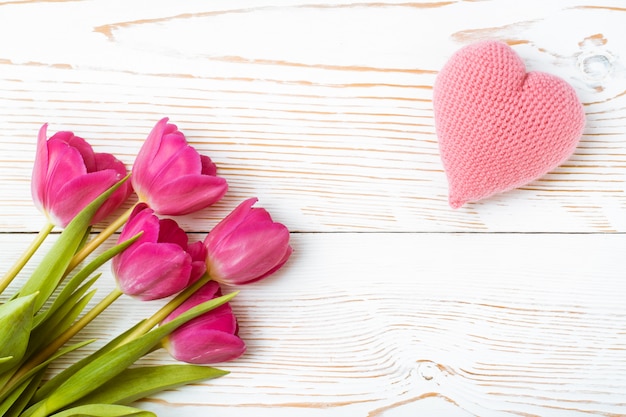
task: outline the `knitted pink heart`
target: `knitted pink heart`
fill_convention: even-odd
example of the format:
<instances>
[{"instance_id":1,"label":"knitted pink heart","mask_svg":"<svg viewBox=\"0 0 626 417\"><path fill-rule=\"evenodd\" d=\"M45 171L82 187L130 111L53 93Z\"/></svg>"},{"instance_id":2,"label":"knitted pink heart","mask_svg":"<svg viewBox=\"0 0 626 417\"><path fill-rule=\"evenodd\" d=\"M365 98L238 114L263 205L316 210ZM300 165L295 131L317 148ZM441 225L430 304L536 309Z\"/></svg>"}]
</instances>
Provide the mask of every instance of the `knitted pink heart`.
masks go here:
<instances>
[{"instance_id":1,"label":"knitted pink heart","mask_svg":"<svg viewBox=\"0 0 626 417\"><path fill-rule=\"evenodd\" d=\"M433 101L436 127L442 161L449 182L449 205L457 209L467 202L480 200L494 194L516 188L542 176L564 162L574 151L584 128L585 114L573 88L560 78L541 72L526 72L524 63L508 45L493 41L484 41L466 47L455 53L439 74L435 82Z\"/></svg>"}]
</instances>

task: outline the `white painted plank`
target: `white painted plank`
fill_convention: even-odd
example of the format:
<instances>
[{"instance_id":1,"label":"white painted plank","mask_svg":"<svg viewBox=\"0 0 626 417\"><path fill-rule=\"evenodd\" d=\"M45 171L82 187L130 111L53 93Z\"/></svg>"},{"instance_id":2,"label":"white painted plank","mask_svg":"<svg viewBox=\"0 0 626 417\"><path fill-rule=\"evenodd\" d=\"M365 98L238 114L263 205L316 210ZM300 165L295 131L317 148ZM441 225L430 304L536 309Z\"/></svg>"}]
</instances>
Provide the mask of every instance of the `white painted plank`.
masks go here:
<instances>
[{"instance_id":1,"label":"white painted plank","mask_svg":"<svg viewBox=\"0 0 626 417\"><path fill-rule=\"evenodd\" d=\"M619 0L596 2L571 0L557 2L496 0L480 2L301 2L297 1L229 2L150 2L150 7L129 7L127 2L98 0L87 2L0 2L0 38L16 40L0 44L0 204L0 226L5 230L34 231L39 221L27 190L37 129L47 120L51 131L69 129L91 140L99 150L114 152L129 165L154 121L169 114L200 150L213 157L231 184L231 191L218 209L194 216L186 225L208 230L203 219L212 224L243 198L255 195L295 231L556 231L605 232L626 231L624 190L626 82L624 8ZM447 207L447 186L439 157L433 125L431 95L436 73L454 51L467 43L486 38L502 39L512 44L531 70L549 71L571 82L585 105L589 121L584 136L572 159L542 179L522 188L455 211Z\"/></svg>"},{"instance_id":2,"label":"white painted plank","mask_svg":"<svg viewBox=\"0 0 626 417\"><path fill-rule=\"evenodd\" d=\"M0 0L0 146L0 268L6 269L11 261L44 221L30 201L29 181L37 129L47 121L51 131L70 129L90 140L99 151L113 152L129 165L155 120L168 114L202 152L212 156L232 187L223 202L205 212L179 219L188 231L205 232L241 200L253 195L293 232L295 256L277 276L243 290L234 303L250 351L240 360L223 366L233 373L218 380L159 395L138 404L163 416L331 415L378 416L438 415L455 416L555 416L626 415L626 356L624 259L625 233L626 97L626 9L622 0L491 1L376 2L268 0L256 1L151 1L149 5L118 0L68 1ZM454 211L447 207L445 177L440 164L432 116L432 88L437 72L454 50L485 37L508 41L531 69L554 73L572 84L584 104L588 123L579 147L568 163L524 188ZM158 304L122 299L81 337L105 338L151 312ZM103 293L114 285L107 267L99 283ZM170 362L167 355L159 353L143 361L150 364Z\"/></svg>"},{"instance_id":3,"label":"white painted plank","mask_svg":"<svg viewBox=\"0 0 626 417\"><path fill-rule=\"evenodd\" d=\"M449 415L511 416L518 415L564 416L625 415L626 357L625 258L621 255L626 244L625 235L501 234L346 234L293 234L294 257L277 275L254 285L243 287L233 303L249 350L241 359L222 366L233 372L224 378L159 395L138 405L157 411L160 417L208 415L225 416L281 415L370 416ZM157 305L123 298L87 330L81 338L105 338L153 312ZM1 236L0 248L5 255L0 263L4 267L28 241L28 236ZM113 283L107 267L98 283L103 296ZM143 360L149 364L170 362L164 353Z\"/></svg>"}]
</instances>

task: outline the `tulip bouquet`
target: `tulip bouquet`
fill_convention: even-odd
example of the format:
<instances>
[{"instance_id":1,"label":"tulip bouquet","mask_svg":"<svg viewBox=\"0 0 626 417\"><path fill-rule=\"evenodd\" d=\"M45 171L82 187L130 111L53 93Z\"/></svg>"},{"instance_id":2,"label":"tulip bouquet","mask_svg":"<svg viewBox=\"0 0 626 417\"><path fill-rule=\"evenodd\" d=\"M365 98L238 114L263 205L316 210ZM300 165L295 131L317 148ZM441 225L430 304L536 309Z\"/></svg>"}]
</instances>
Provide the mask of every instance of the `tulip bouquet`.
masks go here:
<instances>
[{"instance_id":1,"label":"tulip bouquet","mask_svg":"<svg viewBox=\"0 0 626 417\"><path fill-rule=\"evenodd\" d=\"M229 304L238 291L222 295L221 285L241 285L259 280L276 272L292 254L287 227L272 220L266 209L253 207L257 198L245 200L213 228L203 241L189 242L188 236L172 217L205 209L222 198L227 190L227 180L218 176L215 164L188 144L184 135L165 117L155 125L136 157L131 172L113 155L95 152L86 141L70 132L58 132L48 139L46 124L39 131L32 181L33 202L46 216L47 224L10 270L0 280L0 416L42 417L97 416L150 416L155 414L132 407L132 402L160 391L202 380L224 376L227 372L206 365L232 360L242 355L247 347L238 335L237 321ZM123 294L141 300L168 299L153 314L51 378L46 371L52 361L93 341L71 341L81 330ZM98 269L109 261L117 284L114 290L96 302L92 287L99 277ZM14 281L55 226L64 229L28 276ZM138 367L137 359L160 348L166 349L181 364ZM133 201L130 208L95 234L91 232L92 226L105 220L126 201ZM120 229L117 243L108 250L96 250Z\"/></svg>"}]
</instances>

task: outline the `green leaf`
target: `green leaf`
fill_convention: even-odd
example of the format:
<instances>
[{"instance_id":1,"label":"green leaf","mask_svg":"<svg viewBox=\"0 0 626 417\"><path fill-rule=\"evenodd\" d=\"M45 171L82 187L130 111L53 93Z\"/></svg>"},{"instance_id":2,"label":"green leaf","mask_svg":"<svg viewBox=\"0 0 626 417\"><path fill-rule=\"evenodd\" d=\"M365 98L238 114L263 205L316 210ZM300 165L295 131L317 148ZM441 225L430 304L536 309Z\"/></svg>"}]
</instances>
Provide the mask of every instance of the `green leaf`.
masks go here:
<instances>
[{"instance_id":1,"label":"green leaf","mask_svg":"<svg viewBox=\"0 0 626 417\"><path fill-rule=\"evenodd\" d=\"M78 246L78 250L79 249L85 246L89 240L90 235L92 230L92 226L90 225L85 231L85 232Z\"/></svg>"},{"instance_id":2,"label":"green leaf","mask_svg":"<svg viewBox=\"0 0 626 417\"><path fill-rule=\"evenodd\" d=\"M94 340L87 340L67 347L59 350L45 361L20 375L9 387L5 385L0 393L0 402L4 401L7 398L18 388L32 377L38 372L46 368L54 360L64 355L80 348L94 342Z\"/></svg>"},{"instance_id":3,"label":"green leaf","mask_svg":"<svg viewBox=\"0 0 626 417\"><path fill-rule=\"evenodd\" d=\"M7 398L0 406L0 416L5 417L19 417L24 409L29 403L41 380L45 372L44 368L35 375L26 381ZM10 407L8 409L4 409L5 403Z\"/></svg>"},{"instance_id":4,"label":"green leaf","mask_svg":"<svg viewBox=\"0 0 626 417\"><path fill-rule=\"evenodd\" d=\"M32 378L23 383L18 387L5 399L0 403L0 416L5 417L9 411L19 399L22 394L28 387L32 381Z\"/></svg>"},{"instance_id":5,"label":"green leaf","mask_svg":"<svg viewBox=\"0 0 626 417\"><path fill-rule=\"evenodd\" d=\"M73 304L70 310L54 328L54 329L50 336L51 341L55 339L73 325L75 321L82 312L86 307L96 293L96 290L92 290Z\"/></svg>"},{"instance_id":6,"label":"green leaf","mask_svg":"<svg viewBox=\"0 0 626 417\"><path fill-rule=\"evenodd\" d=\"M19 297L0 306L0 359L0 373L4 372L10 369L20 362L26 351L29 342L34 310L37 294L33 294L28 296Z\"/></svg>"},{"instance_id":7,"label":"green leaf","mask_svg":"<svg viewBox=\"0 0 626 417\"><path fill-rule=\"evenodd\" d=\"M84 293L95 283L95 278L83 285L69 297L64 305L54 311L45 321L46 326L34 326L31 335L31 340L29 344L27 354L30 354L42 346L47 345L66 328L71 325L78 314L85 308L86 304L93 296L96 290L89 292L87 296L83 298ZM36 320L38 316L35 316L35 322Z\"/></svg>"},{"instance_id":8,"label":"green leaf","mask_svg":"<svg viewBox=\"0 0 626 417\"><path fill-rule=\"evenodd\" d=\"M89 227L91 219L97 210L104 202L129 176L127 176L91 202L73 219L63 231L57 240L21 289L19 293L22 296L38 293L35 305L35 311L39 310L54 291L64 276L67 268L74 254L80 246L84 235Z\"/></svg>"},{"instance_id":9,"label":"green leaf","mask_svg":"<svg viewBox=\"0 0 626 417\"><path fill-rule=\"evenodd\" d=\"M120 341L125 340L129 334L133 333L135 329L141 325L143 321L139 321L136 325L119 335L108 343L95 352L90 355L85 357L62 371L44 384L37 392L34 398L33 402L38 402L45 398L78 371L101 356L117 347Z\"/></svg>"},{"instance_id":10,"label":"green leaf","mask_svg":"<svg viewBox=\"0 0 626 417\"><path fill-rule=\"evenodd\" d=\"M161 391L204 380L216 378L226 375L228 372L216 368L193 365L182 365L167 365L133 368L125 370L92 393L80 400L78 404L102 403L117 404L128 404Z\"/></svg>"},{"instance_id":11,"label":"green leaf","mask_svg":"<svg viewBox=\"0 0 626 417\"><path fill-rule=\"evenodd\" d=\"M49 315L53 314L56 310L67 304L68 299L77 288L81 284L94 272L102 265L115 256L123 251L140 237L141 233L107 250L95 258L88 264L70 279L55 299L49 309L37 314L35 318L34 327L39 326L46 321Z\"/></svg>"},{"instance_id":12,"label":"green leaf","mask_svg":"<svg viewBox=\"0 0 626 417\"><path fill-rule=\"evenodd\" d=\"M132 417L157 417L154 413L136 408L127 406L107 404L91 404L82 406L71 408L55 414L51 415L51 417L125 417L123 416Z\"/></svg>"},{"instance_id":13,"label":"green leaf","mask_svg":"<svg viewBox=\"0 0 626 417\"><path fill-rule=\"evenodd\" d=\"M166 336L178 327L190 320L202 314L227 302L237 294L231 293L196 306L167 323L133 340L105 353L78 370L46 398L39 403L32 416L42 417L75 402L95 390L130 366L138 359L147 353Z\"/></svg>"},{"instance_id":14,"label":"green leaf","mask_svg":"<svg viewBox=\"0 0 626 417\"><path fill-rule=\"evenodd\" d=\"M46 326L41 326L33 330L27 352L27 357L42 348L52 343L55 339L69 328L84 309L95 294L96 290L91 291L81 298L83 290L74 293L65 306L54 313L46 322Z\"/></svg>"},{"instance_id":15,"label":"green leaf","mask_svg":"<svg viewBox=\"0 0 626 417\"><path fill-rule=\"evenodd\" d=\"M48 309L40 311L35 317L33 323L33 329L37 329L39 327L44 327L42 324L49 326L55 319L50 319L56 314L56 320L60 317L64 316L69 308L67 304L71 304L72 299L80 298L96 281L101 274L97 274L97 276L88 281L83 285L79 287L80 283L78 280L71 279L62 290L54 299L52 303ZM78 292L82 293L77 296ZM62 311L58 313L60 309Z\"/></svg>"}]
</instances>

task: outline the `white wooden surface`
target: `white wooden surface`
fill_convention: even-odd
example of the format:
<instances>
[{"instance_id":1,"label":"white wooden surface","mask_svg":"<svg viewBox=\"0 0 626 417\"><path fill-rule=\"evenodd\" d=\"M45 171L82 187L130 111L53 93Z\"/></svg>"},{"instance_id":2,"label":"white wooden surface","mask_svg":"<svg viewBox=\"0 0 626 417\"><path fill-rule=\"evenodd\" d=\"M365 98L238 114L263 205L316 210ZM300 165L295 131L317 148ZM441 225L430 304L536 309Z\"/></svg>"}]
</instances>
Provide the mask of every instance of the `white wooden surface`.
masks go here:
<instances>
[{"instance_id":1,"label":"white wooden surface","mask_svg":"<svg viewBox=\"0 0 626 417\"><path fill-rule=\"evenodd\" d=\"M44 223L31 202L29 184L37 131L42 122L50 123L49 131L70 130L88 139L98 151L113 152L129 165L154 122L168 115L200 151L211 156L231 185L227 196L215 207L179 221L198 240L242 199L253 196L292 231L295 253L285 268L268 280L244 288L233 304L250 350L242 359L222 366L233 373L221 379L160 394L138 404L163 416L556 416L626 416L626 83L626 3L622 0L512 0L400 2L390 1L126 1L116 0L66 1L0 0L0 267L6 268ZM479 39L501 39L512 45L531 69L553 73L572 83L585 107L588 123L576 153L562 167L523 188L456 210L450 209L434 131L431 97L436 73L456 49ZM155 304L122 299L85 331L83 338L106 338L157 308ZM107 267L99 284L103 294L114 285ZM166 353L146 357L145 363L169 363Z\"/></svg>"}]
</instances>

